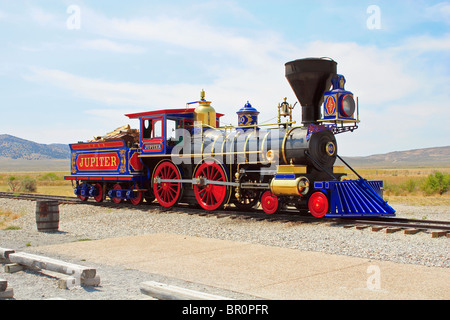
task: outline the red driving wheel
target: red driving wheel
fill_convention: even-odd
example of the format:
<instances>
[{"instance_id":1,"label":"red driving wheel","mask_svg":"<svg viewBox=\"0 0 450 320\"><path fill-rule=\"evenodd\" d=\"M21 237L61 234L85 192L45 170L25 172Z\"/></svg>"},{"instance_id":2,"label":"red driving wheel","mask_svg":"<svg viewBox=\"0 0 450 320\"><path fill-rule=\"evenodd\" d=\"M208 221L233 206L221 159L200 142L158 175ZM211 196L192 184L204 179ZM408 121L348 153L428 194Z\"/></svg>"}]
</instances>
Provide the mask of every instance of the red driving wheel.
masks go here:
<instances>
[{"instance_id":1,"label":"red driving wheel","mask_svg":"<svg viewBox=\"0 0 450 320\"><path fill-rule=\"evenodd\" d=\"M261 199L261 205L264 212L268 214L273 214L277 212L279 208L279 201L277 196L275 195L270 191L266 191L262 194Z\"/></svg>"},{"instance_id":2,"label":"red driving wheel","mask_svg":"<svg viewBox=\"0 0 450 320\"><path fill-rule=\"evenodd\" d=\"M324 193L320 192L316 192L311 195L311 196L308 202L308 207L310 212L313 216L317 218L321 218L324 217L327 212L328 212L329 204L327 196Z\"/></svg>"},{"instance_id":3,"label":"red driving wheel","mask_svg":"<svg viewBox=\"0 0 450 320\"><path fill-rule=\"evenodd\" d=\"M194 187L194 191L197 201L202 208L209 211L218 209L223 205L226 199L227 194L227 186L223 185L209 184L205 185L197 184ZM206 161L198 167L195 173L194 178L198 178L203 177L210 181L220 181L227 182L227 176L222 166L216 162L210 161Z\"/></svg>"},{"instance_id":4,"label":"red driving wheel","mask_svg":"<svg viewBox=\"0 0 450 320\"><path fill-rule=\"evenodd\" d=\"M164 207L171 207L175 205L178 201L180 197L182 188L181 187L181 183L171 182L155 182L155 179L159 178L162 179L181 179L181 174L176 165L169 161L164 161L159 163L154 171L152 183L153 183L153 189L155 197L160 205Z\"/></svg>"},{"instance_id":5,"label":"red driving wheel","mask_svg":"<svg viewBox=\"0 0 450 320\"><path fill-rule=\"evenodd\" d=\"M135 191L134 194L134 198L130 199L130 202L134 205L138 205L142 203L143 201L143 195L141 191ZM134 184L132 187L132 189L139 189L139 188L138 184Z\"/></svg>"}]
</instances>

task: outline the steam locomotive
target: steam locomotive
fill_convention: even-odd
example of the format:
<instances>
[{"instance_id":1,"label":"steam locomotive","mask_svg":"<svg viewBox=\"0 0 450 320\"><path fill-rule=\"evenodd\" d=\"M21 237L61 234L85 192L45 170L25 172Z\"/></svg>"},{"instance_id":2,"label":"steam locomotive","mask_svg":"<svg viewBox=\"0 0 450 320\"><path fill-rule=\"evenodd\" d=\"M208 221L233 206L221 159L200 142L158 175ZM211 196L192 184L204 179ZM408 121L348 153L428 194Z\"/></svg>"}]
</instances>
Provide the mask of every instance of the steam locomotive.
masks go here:
<instances>
[{"instance_id":1,"label":"steam locomotive","mask_svg":"<svg viewBox=\"0 0 450 320\"><path fill-rule=\"evenodd\" d=\"M300 103L302 111L302 125L296 127L291 115L295 107L285 100L278 105L278 122L271 124L258 124L258 112L249 102L237 112L238 126L220 126L220 119L223 115L215 111L210 102L205 99L205 91L201 92L200 100L188 103L185 108L126 114L127 118L139 120L140 130L133 130L126 126L103 137L97 137L91 141L71 144L71 175L64 178L73 181L75 194L84 202L90 197L100 202L108 197L115 203L129 201L134 204L157 201L162 207L171 207L179 203L193 204L210 211L229 206L235 206L243 210L260 206L265 213L273 214L286 207L293 207L302 213L309 213L318 218L326 216L393 216L396 212L382 197L383 181L366 181L338 155L336 135L345 132L352 132L358 128L359 112L353 93L345 89L345 77L337 73L337 62L328 58L306 58L285 63L286 77ZM334 166L338 158L360 178L356 180L348 180L343 166Z\"/></svg>"}]
</instances>

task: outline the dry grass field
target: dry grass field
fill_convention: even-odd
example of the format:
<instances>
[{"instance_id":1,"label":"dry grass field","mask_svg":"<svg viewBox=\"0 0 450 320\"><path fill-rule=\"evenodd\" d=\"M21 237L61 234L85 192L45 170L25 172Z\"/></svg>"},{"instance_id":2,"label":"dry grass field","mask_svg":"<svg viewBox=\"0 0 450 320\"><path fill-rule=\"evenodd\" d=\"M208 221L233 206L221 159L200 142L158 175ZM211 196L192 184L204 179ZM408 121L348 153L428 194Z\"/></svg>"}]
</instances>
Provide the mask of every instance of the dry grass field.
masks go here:
<instances>
[{"instance_id":1,"label":"dry grass field","mask_svg":"<svg viewBox=\"0 0 450 320\"><path fill-rule=\"evenodd\" d=\"M35 181L36 188L33 192L41 194L59 195L66 196L74 196L73 192L72 183L69 181L64 180L64 176L69 175L69 172L0 172L0 191L5 192L15 191L16 192L31 192L21 185L24 180ZM11 190L11 178L16 184L15 190Z\"/></svg>"},{"instance_id":2,"label":"dry grass field","mask_svg":"<svg viewBox=\"0 0 450 320\"><path fill-rule=\"evenodd\" d=\"M389 169L377 168L356 168L356 171L364 178L368 180L382 180L384 183L384 197L391 203L399 203L411 205L422 205L426 206L443 205L450 206L450 192L448 191L441 194L426 187L428 178L440 173L447 179L446 183L448 188L450 173L450 167L444 167L442 168L393 168ZM357 177L348 170L348 176L353 179Z\"/></svg>"}]
</instances>

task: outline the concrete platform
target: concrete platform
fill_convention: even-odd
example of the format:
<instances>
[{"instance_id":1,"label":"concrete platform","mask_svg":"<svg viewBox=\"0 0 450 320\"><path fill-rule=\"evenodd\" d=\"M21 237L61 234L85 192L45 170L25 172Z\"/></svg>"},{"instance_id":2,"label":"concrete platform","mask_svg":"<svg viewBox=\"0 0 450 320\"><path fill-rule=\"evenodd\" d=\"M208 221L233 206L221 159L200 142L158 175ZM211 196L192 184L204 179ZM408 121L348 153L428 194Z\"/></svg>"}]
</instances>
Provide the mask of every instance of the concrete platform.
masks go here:
<instances>
[{"instance_id":1,"label":"concrete platform","mask_svg":"<svg viewBox=\"0 0 450 320\"><path fill-rule=\"evenodd\" d=\"M410 265L314 252L310 252L246 243L171 234L151 234L147 235L88 241L39 247L39 251L70 256L91 262L124 267L233 291L265 299L417 299L450 299L450 273L448 269Z\"/></svg>"}]
</instances>

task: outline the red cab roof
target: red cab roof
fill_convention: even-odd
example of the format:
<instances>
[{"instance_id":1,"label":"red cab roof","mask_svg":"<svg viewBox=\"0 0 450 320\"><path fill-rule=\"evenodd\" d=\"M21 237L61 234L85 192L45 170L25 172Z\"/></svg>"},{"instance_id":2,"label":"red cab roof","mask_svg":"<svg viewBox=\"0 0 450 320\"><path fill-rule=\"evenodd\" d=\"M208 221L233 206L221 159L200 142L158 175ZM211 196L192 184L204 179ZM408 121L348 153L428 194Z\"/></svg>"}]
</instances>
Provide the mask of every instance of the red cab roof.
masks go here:
<instances>
[{"instance_id":1,"label":"red cab roof","mask_svg":"<svg viewBox=\"0 0 450 320\"><path fill-rule=\"evenodd\" d=\"M143 117L146 116L158 115L167 114L181 114L194 113L195 109L196 108L183 108L181 109L168 109L152 111L144 112L130 114L126 114L124 115L130 118L130 119ZM218 113L216 113L216 117L220 117L224 116L224 114Z\"/></svg>"}]
</instances>

